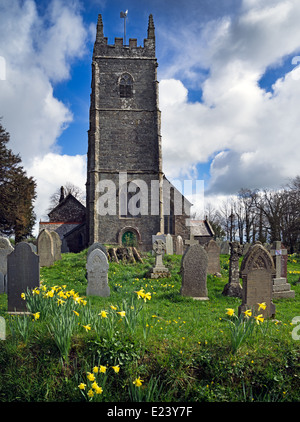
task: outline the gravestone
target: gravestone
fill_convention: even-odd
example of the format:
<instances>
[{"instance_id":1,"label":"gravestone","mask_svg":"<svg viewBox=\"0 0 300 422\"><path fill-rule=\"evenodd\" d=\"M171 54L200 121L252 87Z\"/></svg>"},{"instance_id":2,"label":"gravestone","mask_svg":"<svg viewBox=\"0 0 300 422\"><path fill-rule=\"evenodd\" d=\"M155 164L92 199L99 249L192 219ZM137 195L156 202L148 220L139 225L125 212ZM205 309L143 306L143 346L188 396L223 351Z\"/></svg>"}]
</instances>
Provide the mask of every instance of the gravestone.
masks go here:
<instances>
[{"instance_id":1,"label":"gravestone","mask_svg":"<svg viewBox=\"0 0 300 422\"><path fill-rule=\"evenodd\" d=\"M185 252L182 258L181 263L182 286L180 292L182 296L188 296L198 300L208 300L207 283L207 273L208 257L206 252L204 248L200 244L196 244L189 247Z\"/></svg>"},{"instance_id":2,"label":"gravestone","mask_svg":"<svg viewBox=\"0 0 300 422\"><path fill-rule=\"evenodd\" d=\"M105 246L99 242L95 242L90 246L89 247L87 253L87 258L88 258L90 254L93 250L98 249L102 250L102 251L107 257L107 251Z\"/></svg>"},{"instance_id":3,"label":"gravestone","mask_svg":"<svg viewBox=\"0 0 300 422\"><path fill-rule=\"evenodd\" d=\"M171 234L167 234L166 237L166 254L169 255L173 255L174 251L173 246L173 239Z\"/></svg>"},{"instance_id":4,"label":"gravestone","mask_svg":"<svg viewBox=\"0 0 300 422\"><path fill-rule=\"evenodd\" d=\"M29 244L22 241L21 243L17 244L13 252L7 257L7 279L8 287L7 285L8 303L8 312L12 313L15 312L26 312L26 302L21 298L21 294L26 292L29 289L33 289L39 286L39 256L33 252Z\"/></svg>"},{"instance_id":5,"label":"gravestone","mask_svg":"<svg viewBox=\"0 0 300 422\"><path fill-rule=\"evenodd\" d=\"M242 287L240 283L239 272L239 259L243 253L243 249L239 242L230 242L231 253L229 260L230 261L229 268L229 281L224 287L222 294L225 296L235 297L242 298Z\"/></svg>"},{"instance_id":6,"label":"gravestone","mask_svg":"<svg viewBox=\"0 0 300 422\"><path fill-rule=\"evenodd\" d=\"M179 234L176 238L175 247L175 251L176 255L183 255L183 240L181 236Z\"/></svg>"},{"instance_id":7,"label":"gravestone","mask_svg":"<svg viewBox=\"0 0 300 422\"><path fill-rule=\"evenodd\" d=\"M86 293L88 295L92 295L97 296L106 297L110 296L110 289L108 285L108 273L109 265L106 254L100 249L96 248L91 251L87 259L86 270L87 268L87 277L88 283Z\"/></svg>"},{"instance_id":8,"label":"gravestone","mask_svg":"<svg viewBox=\"0 0 300 422\"><path fill-rule=\"evenodd\" d=\"M242 246L243 250L243 255L246 255L248 251L251 246L250 243L247 242Z\"/></svg>"},{"instance_id":9,"label":"gravestone","mask_svg":"<svg viewBox=\"0 0 300 422\"><path fill-rule=\"evenodd\" d=\"M7 258L8 256L14 249L11 244L8 238L0 237L0 273L2 273L3 284L1 283L0 283L3 288L0 287L0 293L2 293L6 292L6 285L7 265Z\"/></svg>"},{"instance_id":10,"label":"gravestone","mask_svg":"<svg viewBox=\"0 0 300 422\"><path fill-rule=\"evenodd\" d=\"M221 242L220 253L223 254L227 254L227 256L230 252L230 248L229 241L223 241Z\"/></svg>"},{"instance_id":11,"label":"gravestone","mask_svg":"<svg viewBox=\"0 0 300 422\"><path fill-rule=\"evenodd\" d=\"M52 237L47 229L43 229L39 234L37 240L37 252L40 258L40 266L43 267L48 267L54 264L54 255L53 242Z\"/></svg>"},{"instance_id":12,"label":"gravestone","mask_svg":"<svg viewBox=\"0 0 300 422\"><path fill-rule=\"evenodd\" d=\"M263 246L261 242L257 242L251 246L247 253L244 257L241 265L240 276L243 282L243 286L242 303L239 308L239 314L249 309L253 310L255 314L263 314L263 317L271 317L275 315L275 306L272 301L273 278L275 277L276 273L275 267L271 255ZM260 309L258 312L258 303L262 303L266 302L266 310Z\"/></svg>"},{"instance_id":13,"label":"gravestone","mask_svg":"<svg viewBox=\"0 0 300 422\"><path fill-rule=\"evenodd\" d=\"M0 294L1 294L5 293L6 289L5 288L4 279L4 275L1 271L0 274Z\"/></svg>"},{"instance_id":14,"label":"gravestone","mask_svg":"<svg viewBox=\"0 0 300 422\"><path fill-rule=\"evenodd\" d=\"M273 259L276 270L276 276L273 281L273 299L286 298L295 298L295 291L291 289L290 283L287 283L287 259L288 257L287 250L283 248L280 241L275 241L273 244L273 248L270 252Z\"/></svg>"},{"instance_id":15,"label":"gravestone","mask_svg":"<svg viewBox=\"0 0 300 422\"><path fill-rule=\"evenodd\" d=\"M190 233L190 238L185 240L185 242L184 240L185 245L191 246L199 244L199 241L195 239L193 234Z\"/></svg>"},{"instance_id":16,"label":"gravestone","mask_svg":"<svg viewBox=\"0 0 300 422\"><path fill-rule=\"evenodd\" d=\"M169 269L165 267L163 263L163 254L164 254L166 250L166 246L165 241L164 243L162 239L157 239L153 244L153 250L155 254L155 265L148 273L146 277L151 278L160 278L169 277L170 275Z\"/></svg>"},{"instance_id":17,"label":"gravestone","mask_svg":"<svg viewBox=\"0 0 300 422\"><path fill-rule=\"evenodd\" d=\"M218 245L215 240L211 239L205 247L208 257L208 262L207 273L209 274L213 274L220 273L221 269L220 264L220 249Z\"/></svg>"},{"instance_id":18,"label":"gravestone","mask_svg":"<svg viewBox=\"0 0 300 422\"><path fill-rule=\"evenodd\" d=\"M58 233L54 231L50 231L50 234L52 238L53 246L53 251L54 261L61 260L61 249L62 241L61 243L60 237Z\"/></svg>"}]
</instances>

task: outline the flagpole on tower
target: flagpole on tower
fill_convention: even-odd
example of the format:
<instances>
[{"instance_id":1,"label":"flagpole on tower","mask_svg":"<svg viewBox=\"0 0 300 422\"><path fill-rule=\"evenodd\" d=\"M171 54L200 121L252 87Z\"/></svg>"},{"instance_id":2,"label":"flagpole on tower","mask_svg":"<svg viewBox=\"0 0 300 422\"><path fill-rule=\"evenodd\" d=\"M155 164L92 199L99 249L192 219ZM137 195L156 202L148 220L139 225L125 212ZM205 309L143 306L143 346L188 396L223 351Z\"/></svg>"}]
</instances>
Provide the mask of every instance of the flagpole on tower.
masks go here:
<instances>
[{"instance_id":1,"label":"flagpole on tower","mask_svg":"<svg viewBox=\"0 0 300 422\"><path fill-rule=\"evenodd\" d=\"M124 11L126 12L120 12L120 18L124 18L124 45L126 45L126 19L128 14L128 10Z\"/></svg>"}]
</instances>

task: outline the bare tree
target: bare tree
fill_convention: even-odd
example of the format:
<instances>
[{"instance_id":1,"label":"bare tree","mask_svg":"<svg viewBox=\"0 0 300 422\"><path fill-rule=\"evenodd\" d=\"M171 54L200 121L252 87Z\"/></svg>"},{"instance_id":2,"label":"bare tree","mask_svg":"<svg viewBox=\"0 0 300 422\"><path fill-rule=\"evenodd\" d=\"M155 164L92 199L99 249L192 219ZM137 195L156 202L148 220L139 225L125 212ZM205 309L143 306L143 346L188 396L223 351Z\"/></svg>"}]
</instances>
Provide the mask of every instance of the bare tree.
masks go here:
<instances>
[{"instance_id":1,"label":"bare tree","mask_svg":"<svg viewBox=\"0 0 300 422\"><path fill-rule=\"evenodd\" d=\"M60 201L65 198L70 194L71 194L79 201L84 205L85 205L85 192L84 192L77 186L76 186L70 182L66 182L65 186L63 186L59 188L51 195L50 200L50 204L48 209L47 212L48 213L59 204Z\"/></svg>"}]
</instances>

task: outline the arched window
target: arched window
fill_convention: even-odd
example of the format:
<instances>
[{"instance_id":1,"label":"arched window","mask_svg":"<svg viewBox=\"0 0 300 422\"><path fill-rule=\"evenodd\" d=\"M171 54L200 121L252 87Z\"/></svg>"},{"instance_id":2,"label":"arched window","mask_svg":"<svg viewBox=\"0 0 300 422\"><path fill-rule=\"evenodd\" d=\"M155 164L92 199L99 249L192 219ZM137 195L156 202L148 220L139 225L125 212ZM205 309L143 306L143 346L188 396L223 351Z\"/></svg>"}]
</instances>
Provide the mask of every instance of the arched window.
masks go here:
<instances>
[{"instance_id":1,"label":"arched window","mask_svg":"<svg viewBox=\"0 0 300 422\"><path fill-rule=\"evenodd\" d=\"M132 98L133 94L133 81L132 76L126 73L121 76L119 84L120 96L120 98Z\"/></svg>"}]
</instances>

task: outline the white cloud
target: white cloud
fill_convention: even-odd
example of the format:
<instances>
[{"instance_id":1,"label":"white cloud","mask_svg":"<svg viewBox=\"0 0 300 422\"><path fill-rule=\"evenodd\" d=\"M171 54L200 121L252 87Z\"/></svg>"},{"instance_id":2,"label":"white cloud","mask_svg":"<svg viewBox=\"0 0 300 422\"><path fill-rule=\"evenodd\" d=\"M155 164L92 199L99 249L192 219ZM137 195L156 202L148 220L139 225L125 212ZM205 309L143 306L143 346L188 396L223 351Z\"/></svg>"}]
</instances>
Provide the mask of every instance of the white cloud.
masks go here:
<instances>
[{"instance_id":1,"label":"white cloud","mask_svg":"<svg viewBox=\"0 0 300 422\"><path fill-rule=\"evenodd\" d=\"M198 46L198 51L203 51L203 58L184 52L181 59L180 51L177 51L178 68L173 68L174 73L167 74L168 79L163 79L160 84L162 118L163 156L164 170L168 176L188 175L190 168L195 169L197 163L203 163L212 160L208 193L234 193L243 187L278 187L285 183L288 177L295 177L299 171L299 155L297 145L299 138L300 81L295 70L283 76L273 86L274 92L270 93L261 88L258 83L261 77L270 66L280 65L287 56L300 51L300 2L290 0L285 2L277 1L245 1L241 13L233 18L214 21L215 27L214 35L210 31L211 23L207 24L210 29L205 31L212 36L206 46ZM209 71L202 85L203 95L203 103L189 103L186 88L175 76L184 64L191 69L200 66L209 66Z\"/></svg>"},{"instance_id":2,"label":"white cloud","mask_svg":"<svg viewBox=\"0 0 300 422\"><path fill-rule=\"evenodd\" d=\"M34 0L15 1L0 0L0 55L5 59L6 71L5 80L0 80L0 116L4 116L1 123L11 135L10 147L14 153L19 153L24 167L29 175L34 177L37 182L37 200L35 206L38 221L45 212L49 204L50 195L56 191L59 187L69 181L85 190L85 157L75 156L59 155L59 149L56 144L58 137L73 119L72 113L67 105L55 97L53 90L53 84L68 79L70 75L70 69L74 60L82 57L85 52L85 43L89 33L85 28L80 13L79 2L75 0L66 3L60 0L53 0L48 3L46 9L40 13Z\"/></svg>"}]
</instances>

